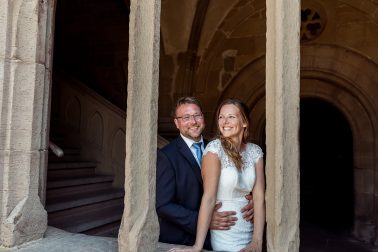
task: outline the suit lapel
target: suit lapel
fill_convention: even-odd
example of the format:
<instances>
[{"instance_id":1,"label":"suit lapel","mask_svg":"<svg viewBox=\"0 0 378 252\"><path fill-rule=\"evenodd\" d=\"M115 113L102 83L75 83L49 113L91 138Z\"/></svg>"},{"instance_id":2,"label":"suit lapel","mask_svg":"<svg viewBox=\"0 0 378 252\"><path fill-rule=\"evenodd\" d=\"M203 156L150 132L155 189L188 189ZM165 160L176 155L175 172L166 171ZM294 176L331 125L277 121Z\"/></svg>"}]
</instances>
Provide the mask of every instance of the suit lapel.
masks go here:
<instances>
[{"instance_id":1,"label":"suit lapel","mask_svg":"<svg viewBox=\"0 0 378 252\"><path fill-rule=\"evenodd\" d=\"M202 180L200 167L197 162L191 151L187 145L181 137L179 135L178 139L177 146L180 153L189 163L190 165L190 167L201 184L202 184Z\"/></svg>"}]
</instances>

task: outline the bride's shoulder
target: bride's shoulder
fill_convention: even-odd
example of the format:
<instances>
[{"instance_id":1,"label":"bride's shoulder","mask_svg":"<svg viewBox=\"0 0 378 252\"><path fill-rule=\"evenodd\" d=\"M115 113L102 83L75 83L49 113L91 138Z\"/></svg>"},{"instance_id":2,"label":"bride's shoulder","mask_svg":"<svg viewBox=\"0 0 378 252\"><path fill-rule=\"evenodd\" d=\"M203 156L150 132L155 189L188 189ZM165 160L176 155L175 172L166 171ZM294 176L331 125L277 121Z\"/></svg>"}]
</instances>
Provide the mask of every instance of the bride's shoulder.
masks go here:
<instances>
[{"instance_id":1,"label":"bride's shoulder","mask_svg":"<svg viewBox=\"0 0 378 252\"><path fill-rule=\"evenodd\" d=\"M204 153L205 154L210 151L210 152L218 154L220 151L221 143L219 139L215 139L211 141L206 145L206 147Z\"/></svg>"},{"instance_id":2,"label":"bride's shoulder","mask_svg":"<svg viewBox=\"0 0 378 252\"><path fill-rule=\"evenodd\" d=\"M250 153L254 156L259 156L259 157L264 155L264 154L261 147L258 145L251 142L249 142L248 144L247 142L248 152Z\"/></svg>"}]
</instances>

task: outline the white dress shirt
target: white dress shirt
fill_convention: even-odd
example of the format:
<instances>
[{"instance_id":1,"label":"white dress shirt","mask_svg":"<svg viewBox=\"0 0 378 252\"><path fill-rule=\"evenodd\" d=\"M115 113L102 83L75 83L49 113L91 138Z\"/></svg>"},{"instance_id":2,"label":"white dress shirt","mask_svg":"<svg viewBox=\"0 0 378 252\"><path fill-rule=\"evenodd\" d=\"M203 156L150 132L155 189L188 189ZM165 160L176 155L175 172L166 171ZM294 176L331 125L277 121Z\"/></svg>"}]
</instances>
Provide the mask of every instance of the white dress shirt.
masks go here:
<instances>
[{"instance_id":1,"label":"white dress shirt","mask_svg":"<svg viewBox=\"0 0 378 252\"><path fill-rule=\"evenodd\" d=\"M200 141L196 142L191 139L188 138L184 136L180 133L180 134L184 141L187 145L191 151L196 160L200 167L201 167L201 165L198 159L197 158L196 151L194 147L193 146L194 143L202 143L201 146L202 154L204 150L203 136L202 138L202 135Z\"/></svg>"}]
</instances>

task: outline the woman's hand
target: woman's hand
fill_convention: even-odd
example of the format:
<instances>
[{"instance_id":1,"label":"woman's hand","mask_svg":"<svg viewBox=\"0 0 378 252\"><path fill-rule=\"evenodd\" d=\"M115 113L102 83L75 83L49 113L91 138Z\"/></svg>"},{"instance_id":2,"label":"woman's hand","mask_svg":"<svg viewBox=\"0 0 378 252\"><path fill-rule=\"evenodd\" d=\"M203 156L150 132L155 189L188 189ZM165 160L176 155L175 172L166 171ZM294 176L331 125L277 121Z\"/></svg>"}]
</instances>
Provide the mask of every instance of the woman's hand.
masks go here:
<instances>
[{"instance_id":1,"label":"woman's hand","mask_svg":"<svg viewBox=\"0 0 378 252\"><path fill-rule=\"evenodd\" d=\"M261 252L262 250L262 241L258 240L253 240L249 245L241 250L239 251L242 252Z\"/></svg>"}]
</instances>

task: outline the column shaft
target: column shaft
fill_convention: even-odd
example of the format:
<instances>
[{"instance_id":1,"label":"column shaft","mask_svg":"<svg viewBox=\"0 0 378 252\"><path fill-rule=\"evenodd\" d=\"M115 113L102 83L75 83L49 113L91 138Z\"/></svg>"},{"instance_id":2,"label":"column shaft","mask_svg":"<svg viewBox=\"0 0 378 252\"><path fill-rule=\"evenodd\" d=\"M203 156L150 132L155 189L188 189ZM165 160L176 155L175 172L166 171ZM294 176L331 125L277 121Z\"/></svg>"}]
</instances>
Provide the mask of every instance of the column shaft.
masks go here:
<instances>
[{"instance_id":1,"label":"column shaft","mask_svg":"<svg viewBox=\"0 0 378 252\"><path fill-rule=\"evenodd\" d=\"M266 0L267 19L266 74L266 105L267 163L266 167L267 183L267 238L268 252L292 252L299 251L299 152L298 141L299 119L299 92L300 84L299 71L300 67L299 44L300 12L300 2L296 0Z\"/></svg>"},{"instance_id":2,"label":"column shaft","mask_svg":"<svg viewBox=\"0 0 378 252\"><path fill-rule=\"evenodd\" d=\"M53 1L40 1L36 0L22 1L5 0L0 3L0 117L0 245L10 247L42 237L47 227L47 215L39 196L44 194L44 185L47 163L50 79L51 71L50 67L51 57L51 16L53 12Z\"/></svg>"},{"instance_id":3,"label":"column shaft","mask_svg":"<svg viewBox=\"0 0 378 252\"><path fill-rule=\"evenodd\" d=\"M125 182L125 208L118 240L119 246L119 251L154 251L158 240L159 228L155 208L156 167L158 96L159 53L160 27L160 0L132 0L130 9L129 48L129 68L126 133L126 159Z\"/></svg>"}]
</instances>

